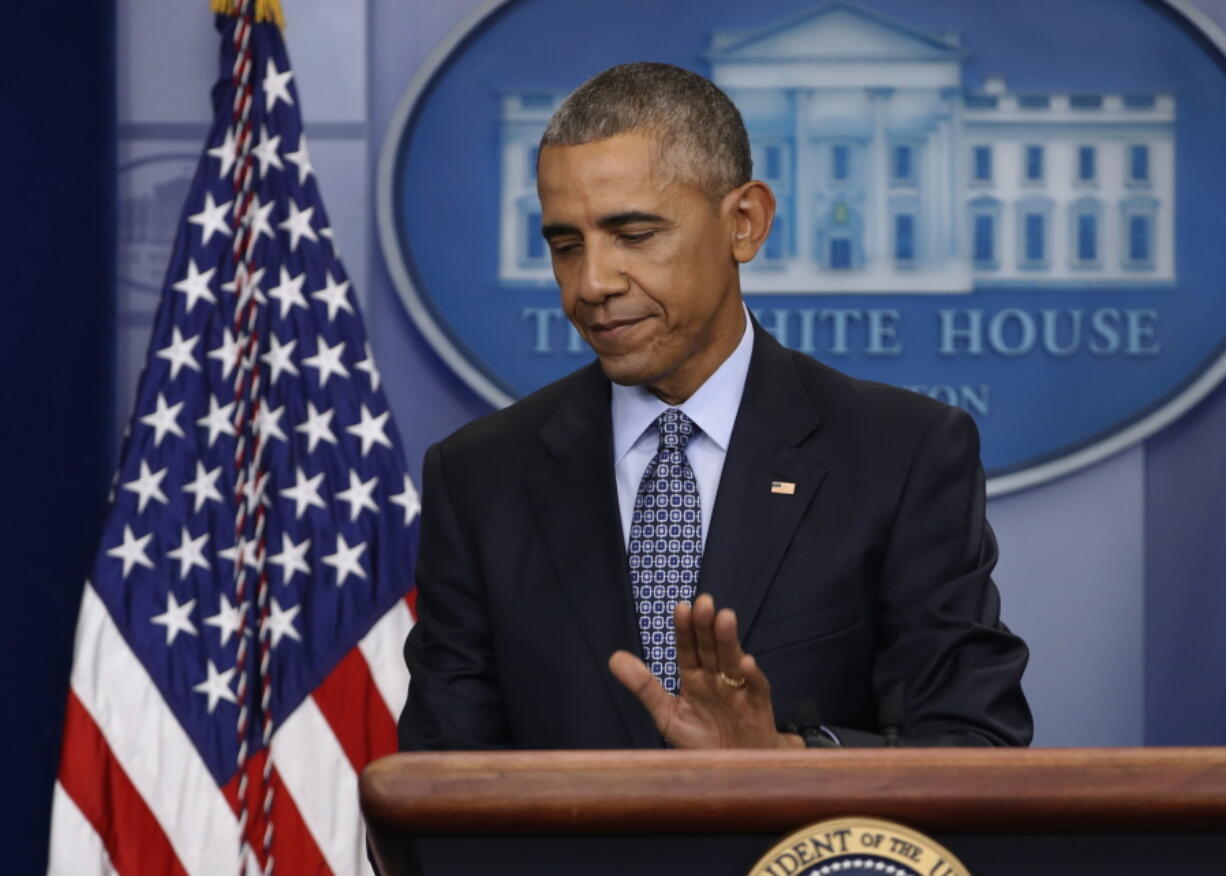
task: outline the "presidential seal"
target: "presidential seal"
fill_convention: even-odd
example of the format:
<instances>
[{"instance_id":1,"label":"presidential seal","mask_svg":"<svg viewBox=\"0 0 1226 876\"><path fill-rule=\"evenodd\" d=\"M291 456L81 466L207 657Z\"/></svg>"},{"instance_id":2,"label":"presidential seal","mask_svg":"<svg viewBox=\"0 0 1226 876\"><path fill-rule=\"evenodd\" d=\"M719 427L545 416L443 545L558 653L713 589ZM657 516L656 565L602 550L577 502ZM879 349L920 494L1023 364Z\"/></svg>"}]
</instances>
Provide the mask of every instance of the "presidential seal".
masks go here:
<instances>
[{"instance_id":1,"label":"presidential seal","mask_svg":"<svg viewBox=\"0 0 1226 876\"><path fill-rule=\"evenodd\" d=\"M970 876L969 871L947 850L926 836L899 824L879 819L852 817L819 822L794 832L768 851L750 870L750 876L900 876Z\"/></svg>"}]
</instances>

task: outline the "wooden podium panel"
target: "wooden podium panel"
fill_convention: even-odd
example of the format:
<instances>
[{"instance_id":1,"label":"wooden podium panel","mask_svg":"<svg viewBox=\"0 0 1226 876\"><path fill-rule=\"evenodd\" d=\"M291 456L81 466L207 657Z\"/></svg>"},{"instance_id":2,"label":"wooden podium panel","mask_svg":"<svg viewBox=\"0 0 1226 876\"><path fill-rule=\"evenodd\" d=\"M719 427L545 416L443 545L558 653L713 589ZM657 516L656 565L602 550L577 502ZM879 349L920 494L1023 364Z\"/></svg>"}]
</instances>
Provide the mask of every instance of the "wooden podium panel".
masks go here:
<instances>
[{"instance_id":1,"label":"wooden podium panel","mask_svg":"<svg viewBox=\"0 0 1226 876\"><path fill-rule=\"evenodd\" d=\"M397 754L371 764L361 778L361 797L376 858L386 873L536 872L677 872L728 873L743 873L778 838L797 828L823 819L853 815L885 818L908 825L942 840L978 876L1020 873L1154 872L1226 874L1226 749L851 749L847 750L765 751L474 752Z\"/></svg>"}]
</instances>

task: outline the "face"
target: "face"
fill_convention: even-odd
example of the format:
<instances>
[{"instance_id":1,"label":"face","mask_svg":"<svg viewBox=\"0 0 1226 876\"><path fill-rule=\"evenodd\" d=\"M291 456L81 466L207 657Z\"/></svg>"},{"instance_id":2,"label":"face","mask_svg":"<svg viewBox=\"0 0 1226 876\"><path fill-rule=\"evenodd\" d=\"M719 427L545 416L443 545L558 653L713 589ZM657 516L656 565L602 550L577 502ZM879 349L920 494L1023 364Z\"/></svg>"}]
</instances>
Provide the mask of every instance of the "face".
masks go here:
<instances>
[{"instance_id":1,"label":"face","mask_svg":"<svg viewBox=\"0 0 1226 876\"><path fill-rule=\"evenodd\" d=\"M542 230L548 242L565 312L597 355L609 380L626 385L643 385L671 404L690 396L738 344L744 327L737 266L739 249L748 236L737 188L715 206L697 185L664 179L657 173L654 144L648 135L630 133L583 145L545 147L539 155L538 186L542 208Z\"/></svg>"}]
</instances>

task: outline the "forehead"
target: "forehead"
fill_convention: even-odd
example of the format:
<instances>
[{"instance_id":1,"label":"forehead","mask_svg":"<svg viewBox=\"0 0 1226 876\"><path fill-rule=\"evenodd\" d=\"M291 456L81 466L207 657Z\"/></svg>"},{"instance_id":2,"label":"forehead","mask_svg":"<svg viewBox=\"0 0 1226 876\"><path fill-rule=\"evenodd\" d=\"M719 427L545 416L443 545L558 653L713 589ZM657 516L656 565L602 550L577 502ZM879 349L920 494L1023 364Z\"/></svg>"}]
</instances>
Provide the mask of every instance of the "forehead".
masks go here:
<instances>
[{"instance_id":1,"label":"forehead","mask_svg":"<svg viewBox=\"0 0 1226 876\"><path fill-rule=\"evenodd\" d=\"M637 133L627 133L594 142L571 146L547 146L540 151L538 174L538 191L544 212L548 214L626 206L629 201L658 203L666 200L665 192L674 187L659 170L659 148L651 136Z\"/></svg>"}]
</instances>

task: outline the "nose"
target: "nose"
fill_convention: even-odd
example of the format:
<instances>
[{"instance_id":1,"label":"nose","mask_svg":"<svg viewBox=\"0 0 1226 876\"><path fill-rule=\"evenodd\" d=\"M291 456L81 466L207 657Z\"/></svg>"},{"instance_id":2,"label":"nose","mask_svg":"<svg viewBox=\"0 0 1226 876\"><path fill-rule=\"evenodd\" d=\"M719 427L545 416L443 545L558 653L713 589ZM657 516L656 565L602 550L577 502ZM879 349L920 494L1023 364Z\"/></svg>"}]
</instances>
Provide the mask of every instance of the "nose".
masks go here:
<instances>
[{"instance_id":1,"label":"nose","mask_svg":"<svg viewBox=\"0 0 1226 876\"><path fill-rule=\"evenodd\" d=\"M602 241L596 241L585 246L583 261L579 275L578 297L587 304L598 305L610 297L625 292L628 287L628 280L622 268L620 255L615 248Z\"/></svg>"}]
</instances>

